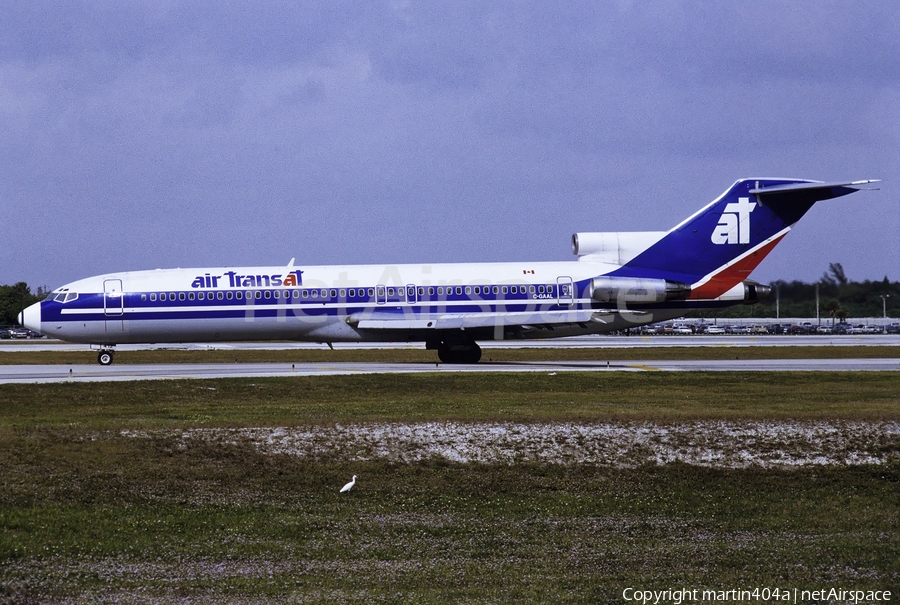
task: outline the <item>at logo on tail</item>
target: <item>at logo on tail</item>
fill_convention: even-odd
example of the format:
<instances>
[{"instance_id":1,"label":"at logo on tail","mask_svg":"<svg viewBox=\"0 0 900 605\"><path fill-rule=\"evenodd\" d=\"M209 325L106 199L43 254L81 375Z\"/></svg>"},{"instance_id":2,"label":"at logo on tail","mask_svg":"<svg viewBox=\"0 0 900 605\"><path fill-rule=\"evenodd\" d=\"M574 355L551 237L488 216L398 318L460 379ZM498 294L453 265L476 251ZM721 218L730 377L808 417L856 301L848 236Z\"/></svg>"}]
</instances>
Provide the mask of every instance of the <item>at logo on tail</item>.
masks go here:
<instances>
[{"instance_id":1,"label":"at logo on tail","mask_svg":"<svg viewBox=\"0 0 900 605\"><path fill-rule=\"evenodd\" d=\"M738 202L726 204L718 223L711 235L711 241L715 244L750 244L750 214L755 208L757 203L751 203L749 197L739 197Z\"/></svg>"}]
</instances>

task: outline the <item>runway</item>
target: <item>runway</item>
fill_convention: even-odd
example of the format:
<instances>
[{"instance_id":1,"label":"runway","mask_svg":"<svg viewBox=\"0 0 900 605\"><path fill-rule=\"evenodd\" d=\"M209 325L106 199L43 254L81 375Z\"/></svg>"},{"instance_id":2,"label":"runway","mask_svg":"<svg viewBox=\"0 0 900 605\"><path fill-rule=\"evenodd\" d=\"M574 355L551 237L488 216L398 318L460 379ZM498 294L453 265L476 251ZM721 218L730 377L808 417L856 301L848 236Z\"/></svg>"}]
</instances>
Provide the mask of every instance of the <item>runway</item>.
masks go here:
<instances>
[{"instance_id":1,"label":"runway","mask_svg":"<svg viewBox=\"0 0 900 605\"><path fill-rule=\"evenodd\" d=\"M369 373L482 372L645 371L879 371L900 370L900 358L860 359L847 359L664 361L547 361L461 365L433 363L373 363L353 362L307 363L115 364L106 367L95 364L57 365L0 365L0 383L32 383L155 380L186 378L201 379L212 378L344 375ZM587 348L606 349L663 347L830 346L900 346L900 335L877 335L719 336L608 336L603 335L544 340L483 342L481 346L485 350L509 348ZM175 350L300 350L323 349L327 346L319 343L275 342L228 342L224 343L190 343L171 345L120 345L117 350L128 351L162 349ZM0 353L27 351L83 351L89 348L85 345L43 339L34 341L0 341ZM422 349L425 345L405 343L334 343L334 349Z\"/></svg>"},{"instance_id":2,"label":"runway","mask_svg":"<svg viewBox=\"0 0 900 605\"><path fill-rule=\"evenodd\" d=\"M787 346L900 346L900 334L871 334L867 335L732 335L622 336L597 335L538 340L479 341L479 345L484 349L533 348L549 349L558 348L599 348L692 347ZM116 351L157 350L321 350L329 347L322 343L278 341L242 342L117 345ZM89 345L67 343L50 339L33 340L0 340L0 352L47 351L85 351ZM334 349L424 349L424 343L388 342L358 343L336 343L332 345Z\"/></svg>"},{"instance_id":3,"label":"runway","mask_svg":"<svg viewBox=\"0 0 900 605\"><path fill-rule=\"evenodd\" d=\"M543 372L551 375L560 372L601 372L622 371L633 372L732 371L755 372L792 371L900 371L900 359L894 358L870 359L793 359L686 361L625 361L607 362L585 361L544 361L509 363L484 362L470 365L461 365L430 363L366 363L360 362L302 363L134 364L118 364L103 366L93 364L75 365L18 365L0 366L0 384L157 380L268 377L318 376L388 373L432 373Z\"/></svg>"}]
</instances>

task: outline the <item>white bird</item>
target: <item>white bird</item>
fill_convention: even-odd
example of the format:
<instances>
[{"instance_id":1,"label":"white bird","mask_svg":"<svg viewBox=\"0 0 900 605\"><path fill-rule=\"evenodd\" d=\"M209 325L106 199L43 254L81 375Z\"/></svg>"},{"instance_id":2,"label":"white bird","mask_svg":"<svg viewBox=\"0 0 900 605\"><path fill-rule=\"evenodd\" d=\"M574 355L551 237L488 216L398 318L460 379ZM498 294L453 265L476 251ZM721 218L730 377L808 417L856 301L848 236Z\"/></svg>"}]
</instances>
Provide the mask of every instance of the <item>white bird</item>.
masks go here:
<instances>
[{"instance_id":1,"label":"white bird","mask_svg":"<svg viewBox=\"0 0 900 605\"><path fill-rule=\"evenodd\" d=\"M357 476L355 474L352 478L351 482L350 482L345 485L340 489L340 493L347 492L349 492L351 489L355 484Z\"/></svg>"}]
</instances>

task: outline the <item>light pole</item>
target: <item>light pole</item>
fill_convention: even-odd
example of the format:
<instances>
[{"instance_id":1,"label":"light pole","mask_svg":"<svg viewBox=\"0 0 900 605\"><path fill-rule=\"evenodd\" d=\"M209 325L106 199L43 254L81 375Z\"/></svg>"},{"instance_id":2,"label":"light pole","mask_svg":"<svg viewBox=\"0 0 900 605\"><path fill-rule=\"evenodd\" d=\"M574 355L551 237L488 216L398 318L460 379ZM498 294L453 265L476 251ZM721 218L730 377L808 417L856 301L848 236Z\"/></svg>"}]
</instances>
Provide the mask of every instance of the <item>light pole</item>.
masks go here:
<instances>
[{"instance_id":1,"label":"light pole","mask_svg":"<svg viewBox=\"0 0 900 605\"><path fill-rule=\"evenodd\" d=\"M889 293L888 295L879 295L882 299L883 303L883 318L887 319L886 310L886 298L890 297Z\"/></svg>"}]
</instances>

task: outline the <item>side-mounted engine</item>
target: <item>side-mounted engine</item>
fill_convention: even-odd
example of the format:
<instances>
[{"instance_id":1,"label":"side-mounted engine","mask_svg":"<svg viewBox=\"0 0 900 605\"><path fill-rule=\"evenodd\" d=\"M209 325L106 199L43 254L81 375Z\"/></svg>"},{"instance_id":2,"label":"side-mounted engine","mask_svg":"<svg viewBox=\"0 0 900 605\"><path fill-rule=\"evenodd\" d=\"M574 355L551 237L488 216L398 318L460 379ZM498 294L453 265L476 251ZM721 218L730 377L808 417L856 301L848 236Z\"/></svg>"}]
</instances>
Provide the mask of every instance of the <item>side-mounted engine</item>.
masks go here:
<instances>
[{"instance_id":1,"label":"side-mounted engine","mask_svg":"<svg viewBox=\"0 0 900 605\"><path fill-rule=\"evenodd\" d=\"M602 276L593 278L591 288L592 298L598 302L613 303L656 303L687 299L691 292L691 286L685 283L663 279L641 278L611 277Z\"/></svg>"}]
</instances>

